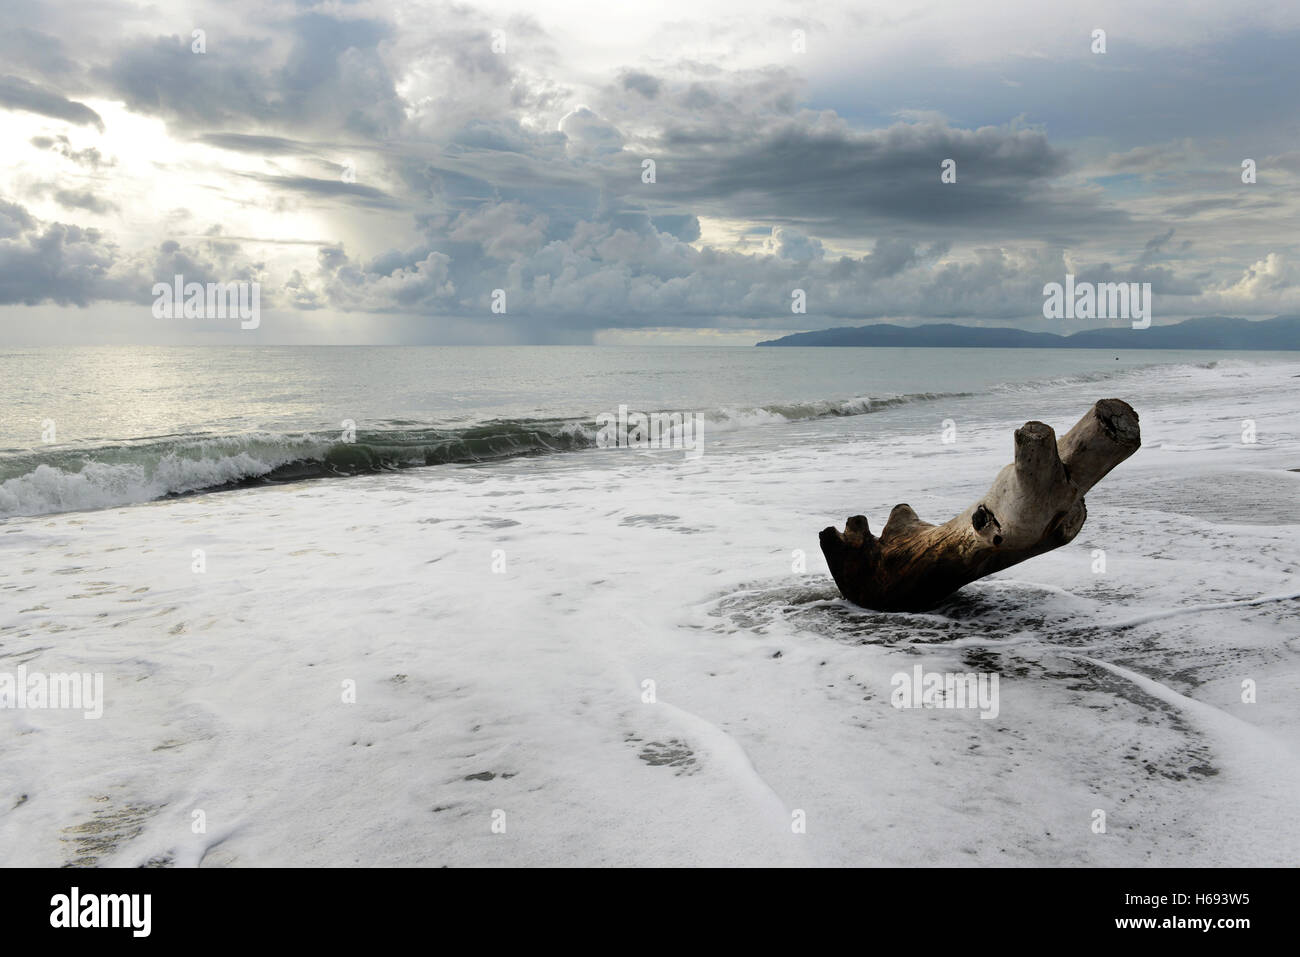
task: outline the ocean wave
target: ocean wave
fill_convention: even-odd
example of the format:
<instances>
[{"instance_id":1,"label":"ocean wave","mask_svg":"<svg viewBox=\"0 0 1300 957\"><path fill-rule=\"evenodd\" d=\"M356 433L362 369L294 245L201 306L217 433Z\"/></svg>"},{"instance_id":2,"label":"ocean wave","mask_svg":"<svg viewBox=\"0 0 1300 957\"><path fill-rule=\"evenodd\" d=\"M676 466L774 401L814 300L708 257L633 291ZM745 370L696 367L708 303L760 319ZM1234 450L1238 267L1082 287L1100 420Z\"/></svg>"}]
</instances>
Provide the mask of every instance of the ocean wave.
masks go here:
<instances>
[{"instance_id":1,"label":"ocean wave","mask_svg":"<svg viewBox=\"0 0 1300 957\"><path fill-rule=\"evenodd\" d=\"M166 498L250 486L373 473L425 466L478 463L502 459L596 448L598 427L592 419L532 419L496 420L466 427L358 429L354 441L344 441L339 433L252 433L155 437L114 443L11 452L0 456L0 518L36 515L137 504ZM766 406L716 409L704 412L705 432L737 432L779 423L868 414L908 403L963 397L968 393L920 393L902 395L774 404Z\"/></svg>"},{"instance_id":2,"label":"ocean wave","mask_svg":"<svg viewBox=\"0 0 1300 957\"><path fill-rule=\"evenodd\" d=\"M902 395L880 397L862 396L848 399L774 404L756 407L727 407L704 413L706 428L712 431L740 431L756 426L837 417L864 415L907 404L945 399L970 397L972 393L913 393Z\"/></svg>"},{"instance_id":3,"label":"ocean wave","mask_svg":"<svg viewBox=\"0 0 1300 957\"><path fill-rule=\"evenodd\" d=\"M1202 362L1170 363L1153 362L1124 366L1120 368L1073 373L1057 376L1001 382L991 386L990 391L996 394L1014 394L1040 391L1046 388L1126 379L1137 376L1148 377L1158 370L1163 375L1182 375L1210 370L1248 369L1255 368L1254 364L1247 360L1219 359Z\"/></svg>"}]
</instances>

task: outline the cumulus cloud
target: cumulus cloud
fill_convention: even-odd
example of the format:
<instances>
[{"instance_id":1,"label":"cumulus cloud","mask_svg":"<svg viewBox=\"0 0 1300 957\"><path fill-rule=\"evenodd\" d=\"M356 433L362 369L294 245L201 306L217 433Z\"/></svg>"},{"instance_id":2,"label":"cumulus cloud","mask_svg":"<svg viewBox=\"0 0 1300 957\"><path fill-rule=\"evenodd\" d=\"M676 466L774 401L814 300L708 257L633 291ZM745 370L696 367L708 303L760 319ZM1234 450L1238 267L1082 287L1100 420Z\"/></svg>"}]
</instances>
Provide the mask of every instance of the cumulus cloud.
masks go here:
<instances>
[{"instance_id":1,"label":"cumulus cloud","mask_svg":"<svg viewBox=\"0 0 1300 957\"><path fill-rule=\"evenodd\" d=\"M100 230L67 223L40 221L20 205L0 199L0 304L34 305L48 303L85 308L98 301L142 304L151 301L151 289L156 281L171 281L176 274L184 275L187 281L214 282L258 279L262 264L249 262L238 245L210 240L188 247L175 240L164 240L156 248L127 252Z\"/></svg>"},{"instance_id":2,"label":"cumulus cloud","mask_svg":"<svg viewBox=\"0 0 1300 957\"><path fill-rule=\"evenodd\" d=\"M823 258L824 250L821 241L788 227L774 227L770 236L764 243L765 250L778 258L795 261L809 261Z\"/></svg>"},{"instance_id":3,"label":"cumulus cloud","mask_svg":"<svg viewBox=\"0 0 1300 957\"><path fill-rule=\"evenodd\" d=\"M378 260L367 265L353 262L341 248L327 248L319 251L318 282L314 288L297 273L290 280L289 293L299 308L317 308L324 303L344 311L407 312L417 309L431 309L454 294L455 288L449 277L449 256L430 251L417 261L387 267Z\"/></svg>"},{"instance_id":4,"label":"cumulus cloud","mask_svg":"<svg viewBox=\"0 0 1300 957\"><path fill-rule=\"evenodd\" d=\"M132 292L139 294L139 286L134 288L120 269L120 253L98 230L60 223L37 223L22 211L14 211L11 204L0 204L0 289L0 303L33 305L44 302L85 307L95 300L130 298Z\"/></svg>"},{"instance_id":5,"label":"cumulus cloud","mask_svg":"<svg viewBox=\"0 0 1300 957\"><path fill-rule=\"evenodd\" d=\"M497 321L519 341L567 341L601 328L643 326L808 328L884 317L1026 324L1041 316L1041 286L1071 271L1099 281L1151 281L1163 315L1230 309L1253 314L1294 303L1298 156L1285 138L1298 109L1281 91L1296 71L1287 58L1252 56L1272 47L1250 32L1221 36L1220 71L1242 95L1223 100L1212 79L1189 77L1177 50L1147 50L1124 71L1100 72L1087 57L1028 58L994 44L972 60L952 38L927 48L926 31L832 4L806 25L765 7L740 24L661 23L606 56L564 26L572 13L544 2L530 15L495 16L462 4L413 5L402 0L310 5L278 0L211 5L207 53L192 53L189 35L145 12L132 19L68 0L19 0L19 25L0 36L0 105L39 123L21 134L32 148L0 188L33 208L0 202L0 289L5 303L138 301L160 270L216 280L260 276L266 302L288 310L481 318L495 289L507 291L510 311ZM168 211L119 235L54 219L145 209L156 176ZM1259 184L1240 183L1240 124L1268 113L1273 119L1249 143L1261 155ZM1205 107L1193 117L1130 119L1178 86ZM774 23L780 36L806 26L819 55L802 58L769 44ZM143 134L150 153L114 138L119 123ZM807 290L808 314L790 314L790 290ZM895 34L912 44L906 55L883 48ZM956 183L940 180L943 161L955 161ZM642 180L643 160L656 161L655 183ZM1273 25L1292 38L1300 24Z\"/></svg>"},{"instance_id":6,"label":"cumulus cloud","mask_svg":"<svg viewBox=\"0 0 1300 957\"><path fill-rule=\"evenodd\" d=\"M560 131L565 134L571 153L581 156L620 152L625 141L622 135L613 125L585 106L580 106L563 117L559 125Z\"/></svg>"},{"instance_id":7,"label":"cumulus cloud","mask_svg":"<svg viewBox=\"0 0 1300 957\"><path fill-rule=\"evenodd\" d=\"M508 202L460 214L450 226L447 233L449 240L478 244L486 255L494 259L508 260L532 254L545 242L547 221L545 216L530 213L520 203Z\"/></svg>"},{"instance_id":8,"label":"cumulus cloud","mask_svg":"<svg viewBox=\"0 0 1300 957\"><path fill-rule=\"evenodd\" d=\"M1300 284L1300 265L1293 261L1289 261L1277 253L1269 253L1264 259L1256 262L1244 270L1240 278L1223 290L1223 294L1230 298L1249 300L1294 289Z\"/></svg>"}]
</instances>

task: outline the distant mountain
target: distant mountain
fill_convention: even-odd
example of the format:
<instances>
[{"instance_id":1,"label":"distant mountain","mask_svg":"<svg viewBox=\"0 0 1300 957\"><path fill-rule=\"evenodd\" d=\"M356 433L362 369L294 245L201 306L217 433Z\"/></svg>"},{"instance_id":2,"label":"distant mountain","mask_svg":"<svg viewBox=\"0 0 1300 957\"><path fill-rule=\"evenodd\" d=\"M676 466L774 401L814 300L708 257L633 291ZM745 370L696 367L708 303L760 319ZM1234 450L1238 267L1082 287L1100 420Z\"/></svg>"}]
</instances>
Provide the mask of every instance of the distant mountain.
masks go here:
<instances>
[{"instance_id":1,"label":"distant mountain","mask_svg":"<svg viewBox=\"0 0 1300 957\"><path fill-rule=\"evenodd\" d=\"M778 339L759 342L758 346L942 347L1037 348L1280 350L1300 350L1300 316L1280 316L1269 320L1251 321L1239 318L1209 317L1190 319L1180 323L1135 330L1129 326L1091 329L1064 336L1050 333L1036 333L1010 328L992 328L945 324L906 327L887 324L830 329L789 335Z\"/></svg>"}]
</instances>

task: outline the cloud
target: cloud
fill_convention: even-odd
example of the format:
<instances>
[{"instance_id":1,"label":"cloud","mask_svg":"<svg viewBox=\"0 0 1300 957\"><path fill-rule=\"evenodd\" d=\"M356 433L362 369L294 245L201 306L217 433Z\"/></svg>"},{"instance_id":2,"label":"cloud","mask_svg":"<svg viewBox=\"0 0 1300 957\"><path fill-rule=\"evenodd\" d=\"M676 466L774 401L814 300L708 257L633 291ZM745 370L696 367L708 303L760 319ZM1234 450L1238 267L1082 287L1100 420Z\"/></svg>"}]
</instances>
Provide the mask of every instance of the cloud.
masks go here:
<instances>
[{"instance_id":1,"label":"cloud","mask_svg":"<svg viewBox=\"0 0 1300 957\"><path fill-rule=\"evenodd\" d=\"M375 187L362 184L304 176L251 173L242 173L238 175L258 182L274 190L284 191L321 199L337 198L358 206L379 209L402 209L404 204L388 193Z\"/></svg>"},{"instance_id":2,"label":"cloud","mask_svg":"<svg viewBox=\"0 0 1300 957\"><path fill-rule=\"evenodd\" d=\"M61 206L67 209L80 209L102 215L116 211L119 207L114 203L99 197L88 190L56 189L52 192L54 200Z\"/></svg>"},{"instance_id":3,"label":"cloud","mask_svg":"<svg viewBox=\"0 0 1300 957\"><path fill-rule=\"evenodd\" d=\"M728 130L714 123L706 146L693 134L694 127L670 127L662 134L659 184L670 199L728 216L816 224L824 235L852 235L890 221L918 226L984 229L990 217L1023 230L1044 233L1044 208L1050 209L1053 228L1097 220L1096 201L1053 186L1068 165L1064 151L1051 146L1044 132L1007 126L964 130L933 123L898 123L879 130L857 131L832 114L804 112L755 128ZM941 163L948 158L956 162L957 183L940 182Z\"/></svg>"},{"instance_id":4,"label":"cloud","mask_svg":"<svg viewBox=\"0 0 1300 957\"><path fill-rule=\"evenodd\" d=\"M580 156L599 154L618 153L622 148L625 139L615 126L585 106L580 106L562 118L558 128L566 135L571 153Z\"/></svg>"},{"instance_id":5,"label":"cloud","mask_svg":"<svg viewBox=\"0 0 1300 957\"><path fill-rule=\"evenodd\" d=\"M485 205L475 212L461 213L448 229L447 237L454 242L477 243L488 257L500 260L511 260L534 253L545 242L547 222L546 217L529 213L521 204L508 202L492 206Z\"/></svg>"},{"instance_id":6,"label":"cloud","mask_svg":"<svg viewBox=\"0 0 1300 957\"><path fill-rule=\"evenodd\" d=\"M661 88L661 84L659 80L650 74L636 71L629 71L623 74L621 81L624 90L631 90L639 93L647 99L654 99L658 94Z\"/></svg>"},{"instance_id":7,"label":"cloud","mask_svg":"<svg viewBox=\"0 0 1300 957\"><path fill-rule=\"evenodd\" d=\"M0 60L26 72L35 74L55 83L72 78L81 72L75 59L68 55L63 40L51 34L16 25L18 21L18 11L7 11L7 28L0 32Z\"/></svg>"},{"instance_id":8,"label":"cloud","mask_svg":"<svg viewBox=\"0 0 1300 957\"><path fill-rule=\"evenodd\" d=\"M96 169L114 166L116 161L104 157L98 148L88 147L81 150L74 150L68 137L63 135L51 136L38 136L31 139L30 144L37 149L53 151L79 165Z\"/></svg>"},{"instance_id":9,"label":"cloud","mask_svg":"<svg viewBox=\"0 0 1300 957\"><path fill-rule=\"evenodd\" d=\"M1297 17L1254 27L1205 11L1196 22L1215 26L1216 70L1188 72L1189 27L1178 42L1131 34L1104 59L1088 56L1072 21L1048 9L1004 17L950 3L897 15L832 3L806 24L761 1L741 21L715 22L707 5L675 19L618 15L618 27L545 1L524 17L459 4L394 0L327 4L242 0L204 7L207 53L192 53L187 27L114 1L14 0L17 26L0 35L0 104L82 127L81 131L26 125L19 136L31 143L0 176L0 190L34 208L0 204L6 302L136 301L160 268L263 279L265 300L307 314L373 312L414 317L481 324L493 289L507 290L510 312L491 321L511 341L580 341L602 327L812 328L881 318L1011 323L1041 322L1041 286L1072 270L1100 281L1152 281L1164 316L1206 309L1264 310L1291 301L1300 160L1285 135L1300 114L1291 97ZM67 213L131 211L131 229L118 236L54 221ZM1259 184L1239 183L1239 153L1261 156ZM792 55L787 38L795 27L808 31L808 55ZM808 314L790 313L790 289L808 292ZM957 182L941 182L940 163L955 160ZM641 181L644 159L656 161L656 183ZM342 174L347 160L359 163L355 183Z\"/></svg>"},{"instance_id":10,"label":"cloud","mask_svg":"<svg viewBox=\"0 0 1300 957\"><path fill-rule=\"evenodd\" d=\"M698 249L658 228L644 215L617 214L604 221L582 221L542 242L540 216L515 203L488 205L444 224L430 222L428 243L406 250L391 250L362 265L337 248L321 250L316 275L299 273L292 278L291 297L297 308L387 311L421 310L427 315L486 318L493 289L505 290L509 312L491 320L513 330L513 342L550 342L557 331L615 327L720 325L742 316L748 328L789 328L791 290L804 287L818 320L909 314L947 314L964 308L968 315L1003 316L1008 303L1039 309L1042 282L1065 271L1061 256L983 250L972 265L940 261L948 252L943 245L918 246L899 239L879 239L871 252L860 257L827 257L819 241L782 226L773 229L761 254ZM495 247L514 236L510 250Z\"/></svg>"},{"instance_id":11,"label":"cloud","mask_svg":"<svg viewBox=\"0 0 1300 957\"><path fill-rule=\"evenodd\" d=\"M94 300L127 298L132 291L117 269L121 253L96 230L58 223L38 224L21 209L15 211L12 204L0 203L0 303L33 305L47 301L62 305L88 306Z\"/></svg>"},{"instance_id":12,"label":"cloud","mask_svg":"<svg viewBox=\"0 0 1300 957\"><path fill-rule=\"evenodd\" d=\"M765 249L777 258L794 261L805 262L823 259L824 249L821 241L788 227L774 227L770 237L765 243Z\"/></svg>"},{"instance_id":13,"label":"cloud","mask_svg":"<svg viewBox=\"0 0 1300 957\"><path fill-rule=\"evenodd\" d=\"M35 228L36 222L23 206L10 202L0 200L0 239L7 239L16 237L21 233Z\"/></svg>"},{"instance_id":14,"label":"cloud","mask_svg":"<svg viewBox=\"0 0 1300 957\"><path fill-rule=\"evenodd\" d=\"M129 41L107 64L94 70L94 76L136 112L160 116L182 127L200 129L259 126L281 130L318 129L376 138L393 132L403 123L403 104L378 45L391 35L392 25L377 19L331 17L309 12L281 23L287 42L284 54L269 38L242 36L238 32L212 37L204 54L192 53L190 39L174 35Z\"/></svg>"},{"instance_id":15,"label":"cloud","mask_svg":"<svg viewBox=\"0 0 1300 957\"><path fill-rule=\"evenodd\" d=\"M1102 166L1106 171L1116 173L1162 173L1180 164L1191 157L1193 151L1190 143L1184 140L1174 143L1135 147L1124 152L1111 154L1103 161Z\"/></svg>"},{"instance_id":16,"label":"cloud","mask_svg":"<svg viewBox=\"0 0 1300 957\"><path fill-rule=\"evenodd\" d=\"M352 261L341 248L328 248L319 251L318 284L314 289L297 272L290 280L288 291L296 307L313 309L325 304L344 311L385 312L405 312L436 307L440 301L449 299L455 292L454 284L449 281L449 257L437 252L428 252L418 261L386 268L377 262L366 266Z\"/></svg>"},{"instance_id":17,"label":"cloud","mask_svg":"<svg viewBox=\"0 0 1300 957\"><path fill-rule=\"evenodd\" d=\"M305 144L284 137L233 133L204 133L197 138L199 142L226 150L268 155L310 155L315 151Z\"/></svg>"},{"instance_id":18,"label":"cloud","mask_svg":"<svg viewBox=\"0 0 1300 957\"><path fill-rule=\"evenodd\" d=\"M665 214L653 217L651 222L655 229L661 232L666 233L683 242L690 243L697 241L702 236L700 221L694 214Z\"/></svg>"},{"instance_id":19,"label":"cloud","mask_svg":"<svg viewBox=\"0 0 1300 957\"><path fill-rule=\"evenodd\" d=\"M103 120L98 113L81 103L73 101L54 90L40 87L16 76L9 75L0 77L0 107L30 112L79 125L90 125L102 132L104 128Z\"/></svg>"},{"instance_id":20,"label":"cloud","mask_svg":"<svg viewBox=\"0 0 1300 957\"><path fill-rule=\"evenodd\" d=\"M1224 294L1229 297L1249 300L1254 298L1287 290L1294 290L1300 283L1300 266L1276 253L1269 253L1264 259L1256 262L1247 268L1238 280L1224 290Z\"/></svg>"},{"instance_id":21,"label":"cloud","mask_svg":"<svg viewBox=\"0 0 1300 957\"><path fill-rule=\"evenodd\" d=\"M1200 213L1235 209L1247 204L1247 200L1239 195L1229 197L1208 197L1177 203L1166 207L1164 215L1180 218L1196 216Z\"/></svg>"},{"instance_id":22,"label":"cloud","mask_svg":"<svg viewBox=\"0 0 1300 957\"><path fill-rule=\"evenodd\" d=\"M128 253L98 229L71 224L40 221L20 205L0 199L0 304L35 305L46 302L83 308L100 301L145 304L150 302L153 282L170 280L179 273L194 282L252 280L260 275L261 264L246 261L239 247L213 240L202 242L201 248L187 247L174 240L165 240L154 249Z\"/></svg>"}]
</instances>

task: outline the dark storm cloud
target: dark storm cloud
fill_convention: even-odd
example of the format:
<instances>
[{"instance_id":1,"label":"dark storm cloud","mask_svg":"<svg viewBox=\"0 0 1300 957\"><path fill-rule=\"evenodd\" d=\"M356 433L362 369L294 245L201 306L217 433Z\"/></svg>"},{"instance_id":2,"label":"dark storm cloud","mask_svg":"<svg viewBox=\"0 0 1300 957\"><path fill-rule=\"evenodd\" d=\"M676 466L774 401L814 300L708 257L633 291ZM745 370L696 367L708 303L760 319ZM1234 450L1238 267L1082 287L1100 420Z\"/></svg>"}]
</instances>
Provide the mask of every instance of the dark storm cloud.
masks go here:
<instances>
[{"instance_id":1,"label":"dark storm cloud","mask_svg":"<svg viewBox=\"0 0 1300 957\"><path fill-rule=\"evenodd\" d=\"M636 152L624 150L602 170L602 186L610 193L690 207L698 214L800 227L829 239L850 240L887 229L913 238L986 239L991 226L1000 235L1055 244L1083 231L1124 229L1132 217L1128 211L1064 180L1073 169L1067 150L1052 144L1045 130L1018 122L966 130L933 117L898 120L876 129L859 129L832 112L799 109L802 81L780 67L710 76L679 64L658 78L659 90L651 132ZM646 109L625 107L617 89L611 89L598 106L616 121L637 122ZM652 190L639 187L640 163L645 156L657 161L657 181ZM956 183L941 182L941 163L955 161Z\"/></svg>"},{"instance_id":2,"label":"dark storm cloud","mask_svg":"<svg viewBox=\"0 0 1300 957\"><path fill-rule=\"evenodd\" d=\"M995 217L999 224L1041 231L1045 207L1052 210L1051 221L1058 229L1063 222L1096 221L1096 203L1050 194L1051 183L1069 167L1064 151L1051 146L1044 132L1009 128L957 129L942 125L898 123L882 130L859 132L819 115L810 114L755 132L714 128L705 144L695 135L695 128L666 130L662 141L665 148L659 184L675 202L692 202L724 214L771 221L815 223L829 235L854 235L874 221L888 220L920 227L976 226L980 228ZM955 160L956 183L941 183L941 163Z\"/></svg>"},{"instance_id":3,"label":"dark storm cloud","mask_svg":"<svg viewBox=\"0 0 1300 957\"><path fill-rule=\"evenodd\" d=\"M212 36L203 53L193 52L191 39L174 36L132 40L95 74L134 111L161 116L182 126L199 127L255 125L289 129L334 129L369 137L387 136L402 123L402 108L392 77L376 46L390 34L391 27L382 21L336 19L312 12L292 19L282 25L291 40L288 54L278 66L270 40L229 35Z\"/></svg>"}]
</instances>

